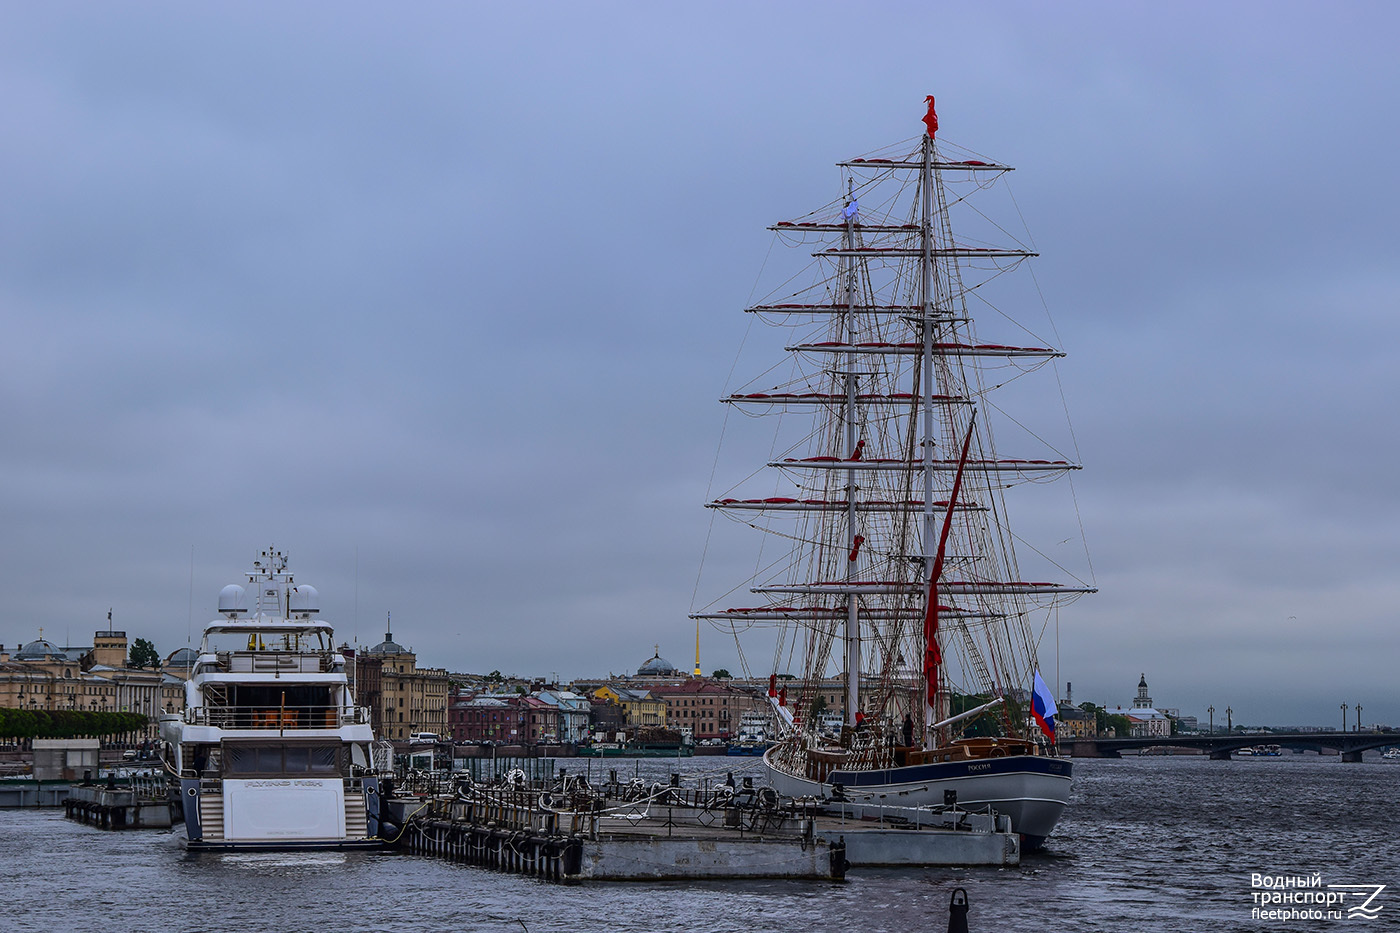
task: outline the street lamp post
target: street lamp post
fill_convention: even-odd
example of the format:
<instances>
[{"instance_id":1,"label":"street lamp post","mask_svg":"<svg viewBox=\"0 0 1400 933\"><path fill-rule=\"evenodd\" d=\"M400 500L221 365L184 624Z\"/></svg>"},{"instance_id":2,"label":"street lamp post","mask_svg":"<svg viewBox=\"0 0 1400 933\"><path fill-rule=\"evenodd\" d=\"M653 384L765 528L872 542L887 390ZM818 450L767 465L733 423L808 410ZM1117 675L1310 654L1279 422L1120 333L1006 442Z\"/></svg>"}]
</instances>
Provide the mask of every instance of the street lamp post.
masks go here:
<instances>
[{"instance_id":1,"label":"street lamp post","mask_svg":"<svg viewBox=\"0 0 1400 933\"><path fill-rule=\"evenodd\" d=\"M1226 711L1227 719L1227 734L1232 734L1232 708L1227 707Z\"/></svg>"},{"instance_id":2,"label":"street lamp post","mask_svg":"<svg viewBox=\"0 0 1400 933\"><path fill-rule=\"evenodd\" d=\"M1347 729L1346 717L1346 713L1348 709L1348 704L1342 703L1340 706L1342 713L1342 732L1345 733Z\"/></svg>"},{"instance_id":3,"label":"street lamp post","mask_svg":"<svg viewBox=\"0 0 1400 933\"><path fill-rule=\"evenodd\" d=\"M1213 705L1208 707L1208 712L1210 719L1210 725L1209 730L1210 734L1214 735L1213 720L1213 716L1215 709Z\"/></svg>"},{"instance_id":4,"label":"street lamp post","mask_svg":"<svg viewBox=\"0 0 1400 933\"><path fill-rule=\"evenodd\" d=\"M1360 734L1361 728L1361 719L1362 705L1358 702L1355 706L1356 716L1356 732Z\"/></svg>"}]
</instances>

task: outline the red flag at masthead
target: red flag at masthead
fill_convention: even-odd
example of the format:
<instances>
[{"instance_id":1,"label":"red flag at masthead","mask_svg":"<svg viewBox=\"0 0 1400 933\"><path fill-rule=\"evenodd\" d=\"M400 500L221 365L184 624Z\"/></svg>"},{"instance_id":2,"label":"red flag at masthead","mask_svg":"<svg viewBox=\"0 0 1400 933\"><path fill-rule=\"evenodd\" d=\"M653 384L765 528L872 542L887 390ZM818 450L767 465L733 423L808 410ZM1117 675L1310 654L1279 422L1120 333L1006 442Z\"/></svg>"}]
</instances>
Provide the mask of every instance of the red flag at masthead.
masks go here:
<instances>
[{"instance_id":1,"label":"red flag at masthead","mask_svg":"<svg viewBox=\"0 0 1400 933\"><path fill-rule=\"evenodd\" d=\"M935 110L935 98L931 95L926 97L926 101L928 105L928 109L923 121L927 126L927 134L930 138L934 138L938 129L938 119Z\"/></svg>"}]
</instances>

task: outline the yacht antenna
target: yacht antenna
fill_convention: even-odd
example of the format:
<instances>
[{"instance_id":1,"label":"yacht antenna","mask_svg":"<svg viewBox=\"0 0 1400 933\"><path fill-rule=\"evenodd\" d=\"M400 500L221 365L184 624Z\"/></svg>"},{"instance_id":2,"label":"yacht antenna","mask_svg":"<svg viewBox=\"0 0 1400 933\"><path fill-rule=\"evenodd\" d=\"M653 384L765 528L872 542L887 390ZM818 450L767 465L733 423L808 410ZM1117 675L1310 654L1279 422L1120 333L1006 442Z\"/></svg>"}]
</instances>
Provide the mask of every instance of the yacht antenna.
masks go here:
<instances>
[{"instance_id":1,"label":"yacht antenna","mask_svg":"<svg viewBox=\"0 0 1400 933\"><path fill-rule=\"evenodd\" d=\"M194 545L192 544L190 550L190 562L189 585L187 625L187 646L192 644L193 600L194 568Z\"/></svg>"}]
</instances>

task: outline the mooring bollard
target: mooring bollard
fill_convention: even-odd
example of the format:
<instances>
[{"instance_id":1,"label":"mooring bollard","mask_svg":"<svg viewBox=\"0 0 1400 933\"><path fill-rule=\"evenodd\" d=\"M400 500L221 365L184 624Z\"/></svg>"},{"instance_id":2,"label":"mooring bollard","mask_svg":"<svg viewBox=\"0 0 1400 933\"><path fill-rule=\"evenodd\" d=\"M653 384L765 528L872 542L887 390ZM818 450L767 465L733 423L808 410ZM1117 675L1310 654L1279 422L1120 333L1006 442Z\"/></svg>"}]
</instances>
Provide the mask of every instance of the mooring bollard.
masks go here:
<instances>
[{"instance_id":1,"label":"mooring bollard","mask_svg":"<svg viewBox=\"0 0 1400 933\"><path fill-rule=\"evenodd\" d=\"M842 835L837 842L830 845L829 853L830 871L833 880L844 880L845 875L850 866L850 862L846 858L846 843Z\"/></svg>"},{"instance_id":2,"label":"mooring bollard","mask_svg":"<svg viewBox=\"0 0 1400 933\"><path fill-rule=\"evenodd\" d=\"M961 888L956 888L952 893L950 900L949 917L947 933L969 933L967 914L969 910L966 891Z\"/></svg>"},{"instance_id":3,"label":"mooring bollard","mask_svg":"<svg viewBox=\"0 0 1400 933\"><path fill-rule=\"evenodd\" d=\"M562 865L563 874L567 877L577 877L582 872L583 846L580 836L575 835L570 837L564 847Z\"/></svg>"}]
</instances>

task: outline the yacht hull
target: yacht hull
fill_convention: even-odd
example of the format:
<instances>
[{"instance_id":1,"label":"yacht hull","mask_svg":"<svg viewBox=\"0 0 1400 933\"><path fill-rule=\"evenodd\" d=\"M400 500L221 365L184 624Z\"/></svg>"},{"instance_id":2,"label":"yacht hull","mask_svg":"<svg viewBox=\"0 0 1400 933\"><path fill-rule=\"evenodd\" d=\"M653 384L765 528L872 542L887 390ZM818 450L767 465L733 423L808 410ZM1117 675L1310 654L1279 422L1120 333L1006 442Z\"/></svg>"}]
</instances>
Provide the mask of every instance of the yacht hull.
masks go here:
<instances>
[{"instance_id":1,"label":"yacht hull","mask_svg":"<svg viewBox=\"0 0 1400 933\"><path fill-rule=\"evenodd\" d=\"M291 851L314 850L373 850L385 848L386 843L381 840L331 840L290 842L286 841L268 842L215 842L193 841L186 838L180 838L181 847L188 851Z\"/></svg>"},{"instance_id":2,"label":"yacht hull","mask_svg":"<svg viewBox=\"0 0 1400 933\"><path fill-rule=\"evenodd\" d=\"M385 847L377 779L361 778L354 794L344 791L337 780L276 779L253 781L222 781L212 788L207 781L181 779L178 795L171 802L172 815L179 812L184 831L179 843L187 850L229 851L234 850L374 849Z\"/></svg>"},{"instance_id":3,"label":"yacht hull","mask_svg":"<svg viewBox=\"0 0 1400 933\"><path fill-rule=\"evenodd\" d=\"M772 787L784 796L834 797L834 785L841 785L841 794L856 811L869 808L873 814L882 806L943 806L946 791L956 791L958 806L971 810L989 805L1011 819L1013 830L1021 835L1027 848L1039 848L1052 831L1069 800L1072 765L1069 760L1035 755L1012 755L996 758L926 764L864 771L832 771L823 782L792 773L774 763L772 751L763 757Z\"/></svg>"},{"instance_id":4,"label":"yacht hull","mask_svg":"<svg viewBox=\"0 0 1400 933\"><path fill-rule=\"evenodd\" d=\"M726 751L727 755L733 757L755 757L763 755L767 750L771 746L767 743L755 743L753 744L735 744L729 745Z\"/></svg>"}]
</instances>

